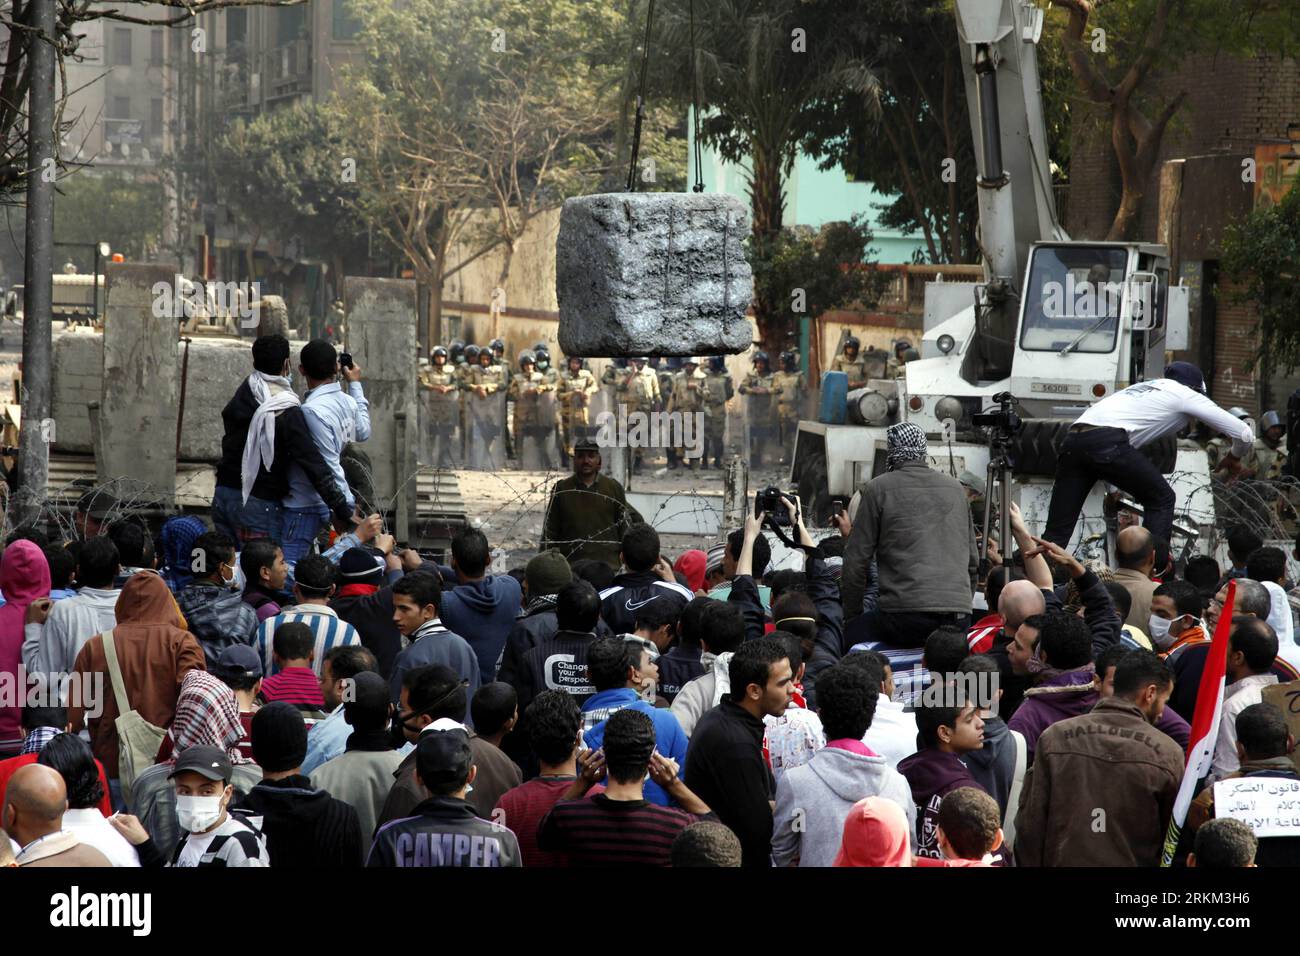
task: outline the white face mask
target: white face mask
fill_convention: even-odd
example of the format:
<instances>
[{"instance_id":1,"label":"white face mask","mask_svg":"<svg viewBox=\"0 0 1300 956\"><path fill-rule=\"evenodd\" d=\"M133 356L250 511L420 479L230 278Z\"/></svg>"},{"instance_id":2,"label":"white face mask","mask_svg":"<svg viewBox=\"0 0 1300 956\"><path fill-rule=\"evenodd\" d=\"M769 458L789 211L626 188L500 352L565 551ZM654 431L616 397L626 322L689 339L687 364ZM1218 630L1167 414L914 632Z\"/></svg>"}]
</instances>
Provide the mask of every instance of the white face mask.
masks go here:
<instances>
[{"instance_id":1,"label":"white face mask","mask_svg":"<svg viewBox=\"0 0 1300 956\"><path fill-rule=\"evenodd\" d=\"M222 794L208 796L182 795L176 796L176 806L178 822L182 829L191 833L204 832L215 824L220 818L222 811Z\"/></svg>"},{"instance_id":2,"label":"white face mask","mask_svg":"<svg viewBox=\"0 0 1300 956\"><path fill-rule=\"evenodd\" d=\"M227 579L223 570L222 579L225 585L229 587L233 587L237 580L237 574L232 567L230 576Z\"/></svg>"},{"instance_id":3,"label":"white face mask","mask_svg":"<svg viewBox=\"0 0 1300 956\"><path fill-rule=\"evenodd\" d=\"M1181 620L1181 618L1172 620L1162 618L1154 615L1150 615L1148 633L1156 647L1162 650L1172 645L1176 639L1176 635L1171 635L1170 630L1175 620Z\"/></svg>"}]
</instances>

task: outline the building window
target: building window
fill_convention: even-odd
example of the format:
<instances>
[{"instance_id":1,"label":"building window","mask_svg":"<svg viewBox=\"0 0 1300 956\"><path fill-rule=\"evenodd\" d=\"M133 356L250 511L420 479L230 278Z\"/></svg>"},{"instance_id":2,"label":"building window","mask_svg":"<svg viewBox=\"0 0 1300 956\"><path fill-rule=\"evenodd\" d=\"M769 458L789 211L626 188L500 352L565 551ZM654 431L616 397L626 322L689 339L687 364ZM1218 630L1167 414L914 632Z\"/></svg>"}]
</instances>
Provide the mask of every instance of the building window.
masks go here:
<instances>
[{"instance_id":1,"label":"building window","mask_svg":"<svg viewBox=\"0 0 1300 956\"><path fill-rule=\"evenodd\" d=\"M115 96L113 99L113 116L110 118L119 119L127 119L131 118L131 109L130 98L126 96Z\"/></svg>"},{"instance_id":2,"label":"building window","mask_svg":"<svg viewBox=\"0 0 1300 956\"><path fill-rule=\"evenodd\" d=\"M277 39L277 46L283 46L306 37L307 31L306 6L300 5L289 7L282 7L275 10L278 15L276 35Z\"/></svg>"},{"instance_id":3,"label":"building window","mask_svg":"<svg viewBox=\"0 0 1300 956\"><path fill-rule=\"evenodd\" d=\"M153 29L150 33L150 59L149 61L151 66L162 66L164 61L163 52L163 45L164 37L162 29Z\"/></svg>"},{"instance_id":4,"label":"building window","mask_svg":"<svg viewBox=\"0 0 1300 956\"><path fill-rule=\"evenodd\" d=\"M332 9L332 35L334 40L344 41L354 39L360 32L362 25L360 18L355 15L352 9L353 0L333 0Z\"/></svg>"},{"instance_id":5,"label":"building window","mask_svg":"<svg viewBox=\"0 0 1300 956\"><path fill-rule=\"evenodd\" d=\"M226 42L228 46L244 43L247 33L247 11L243 9L231 8L226 11Z\"/></svg>"},{"instance_id":6,"label":"building window","mask_svg":"<svg viewBox=\"0 0 1300 956\"><path fill-rule=\"evenodd\" d=\"M111 65L120 66L128 66L132 64L132 31L128 28L113 28L113 57Z\"/></svg>"},{"instance_id":7,"label":"building window","mask_svg":"<svg viewBox=\"0 0 1300 956\"><path fill-rule=\"evenodd\" d=\"M163 134L163 100L160 98L152 98L150 106L150 119L149 136L154 137L161 138Z\"/></svg>"}]
</instances>

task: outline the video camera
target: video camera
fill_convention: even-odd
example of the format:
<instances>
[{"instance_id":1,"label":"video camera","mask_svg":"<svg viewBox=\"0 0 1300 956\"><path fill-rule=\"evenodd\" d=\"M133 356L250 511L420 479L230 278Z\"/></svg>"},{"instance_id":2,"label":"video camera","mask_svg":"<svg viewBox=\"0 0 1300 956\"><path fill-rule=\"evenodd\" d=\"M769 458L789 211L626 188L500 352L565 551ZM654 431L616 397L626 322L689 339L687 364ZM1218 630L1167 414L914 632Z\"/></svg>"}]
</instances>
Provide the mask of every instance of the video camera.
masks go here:
<instances>
[{"instance_id":1,"label":"video camera","mask_svg":"<svg viewBox=\"0 0 1300 956\"><path fill-rule=\"evenodd\" d=\"M1015 400L1010 391L994 394L992 400L998 404L998 410L974 415L971 420L974 427L990 429L992 441L1007 441L1019 431L1023 422L1012 409Z\"/></svg>"},{"instance_id":2,"label":"video camera","mask_svg":"<svg viewBox=\"0 0 1300 956\"><path fill-rule=\"evenodd\" d=\"M795 504L797 513L799 506L797 495L784 493L777 486L769 486L755 493L755 511L766 513L766 520L775 525L790 526L790 517L782 501L790 501Z\"/></svg>"}]
</instances>

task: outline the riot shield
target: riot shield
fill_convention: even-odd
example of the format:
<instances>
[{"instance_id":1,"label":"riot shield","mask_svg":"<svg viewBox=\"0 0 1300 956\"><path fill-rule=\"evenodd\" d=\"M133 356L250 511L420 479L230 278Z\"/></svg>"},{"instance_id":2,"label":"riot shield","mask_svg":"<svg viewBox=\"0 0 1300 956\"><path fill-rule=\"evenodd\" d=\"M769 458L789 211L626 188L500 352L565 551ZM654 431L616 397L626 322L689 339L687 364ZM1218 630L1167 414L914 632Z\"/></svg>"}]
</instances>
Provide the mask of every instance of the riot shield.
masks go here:
<instances>
[{"instance_id":1,"label":"riot shield","mask_svg":"<svg viewBox=\"0 0 1300 956\"><path fill-rule=\"evenodd\" d=\"M764 452L776 443L777 436L775 407L773 396L769 394L745 394L742 408L744 427L744 440L743 455L752 467L762 467Z\"/></svg>"},{"instance_id":2,"label":"riot shield","mask_svg":"<svg viewBox=\"0 0 1300 956\"><path fill-rule=\"evenodd\" d=\"M471 392L468 397L467 410L470 435L469 442L469 453L470 467L475 470L492 471L503 471L505 460L504 449L505 393L499 391L483 396Z\"/></svg>"},{"instance_id":3,"label":"riot shield","mask_svg":"<svg viewBox=\"0 0 1300 956\"><path fill-rule=\"evenodd\" d=\"M526 470L549 471L558 468L558 456L555 445L556 401L554 390L528 396L530 409L531 421L519 430L520 459L522 468Z\"/></svg>"},{"instance_id":4,"label":"riot shield","mask_svg":"<svg viewBox=\"0 0 1300 956\"><path fill-rule=\"evenodd\" d=\"M458 467L461 460L458 427L460 415L460 403L456 392L443 394L426 390L422 395L422 403L426 411L427 425L423 431L422 448L428 448L423 462L438 468L452 469Z\"/></svg>"}]
</instances>

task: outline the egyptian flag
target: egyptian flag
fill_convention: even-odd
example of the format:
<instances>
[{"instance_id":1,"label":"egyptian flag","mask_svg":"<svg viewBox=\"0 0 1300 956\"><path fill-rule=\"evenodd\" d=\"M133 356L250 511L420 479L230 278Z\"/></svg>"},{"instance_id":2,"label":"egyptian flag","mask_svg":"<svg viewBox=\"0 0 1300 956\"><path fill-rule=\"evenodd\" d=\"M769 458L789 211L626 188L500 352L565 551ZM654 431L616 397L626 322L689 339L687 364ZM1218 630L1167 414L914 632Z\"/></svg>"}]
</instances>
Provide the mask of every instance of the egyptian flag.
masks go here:
<instances>
[{"instance_id":1,"label":"egyptian flag","mask_svg":"<svg viewBox=\"0 0 1300 956\"><path fill-rule=\"evenodd\" d=\"M1161 867L1168 867L1172 864L1182 829L1199 780L1210 772L1224 701L1226 664L1236 588L1234 580L1229 582L1227 598L1218 621L1201 678L1191 728L1184 775L1175 802L1162 854Z\"/></svg>"}]
</instances>

